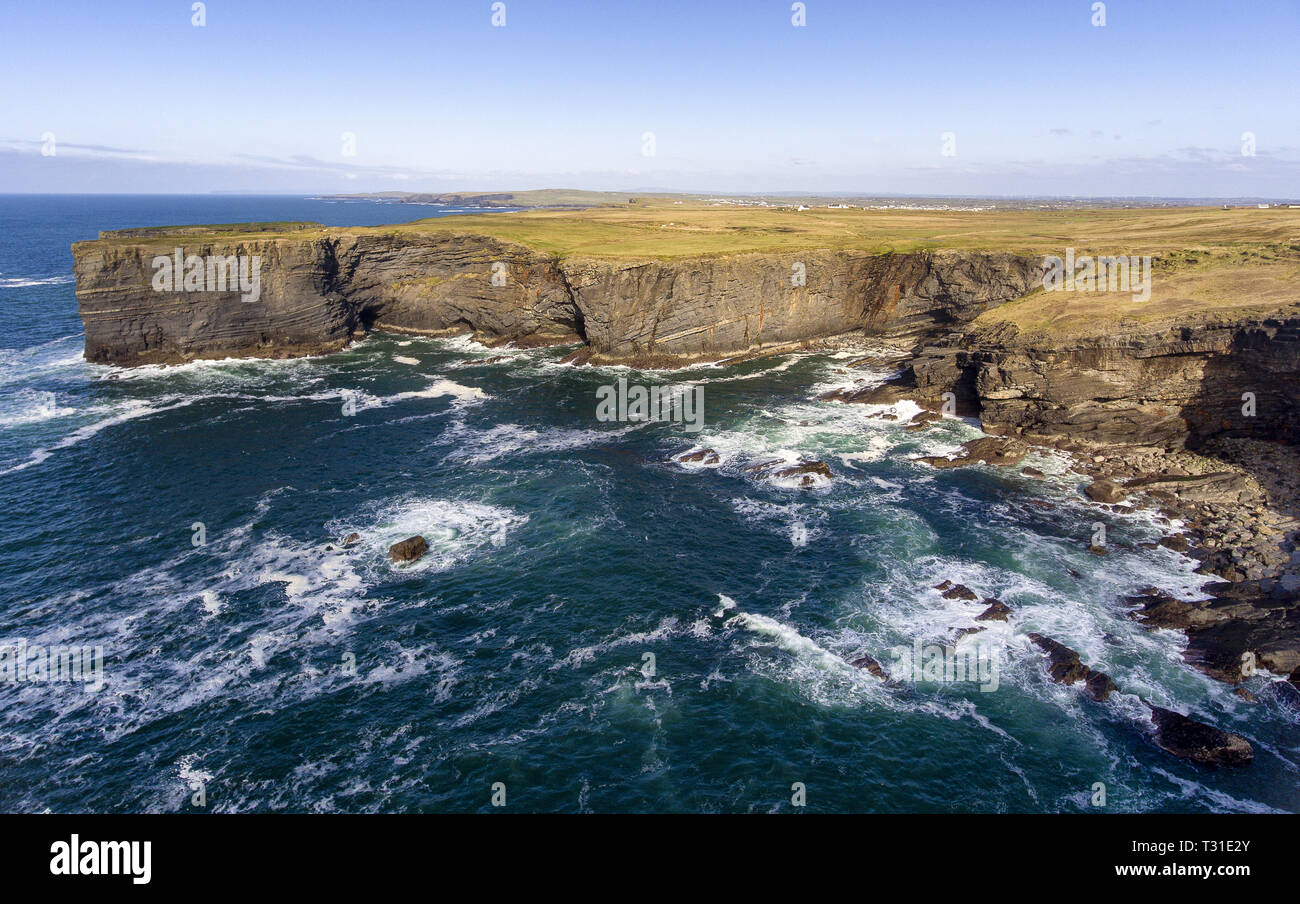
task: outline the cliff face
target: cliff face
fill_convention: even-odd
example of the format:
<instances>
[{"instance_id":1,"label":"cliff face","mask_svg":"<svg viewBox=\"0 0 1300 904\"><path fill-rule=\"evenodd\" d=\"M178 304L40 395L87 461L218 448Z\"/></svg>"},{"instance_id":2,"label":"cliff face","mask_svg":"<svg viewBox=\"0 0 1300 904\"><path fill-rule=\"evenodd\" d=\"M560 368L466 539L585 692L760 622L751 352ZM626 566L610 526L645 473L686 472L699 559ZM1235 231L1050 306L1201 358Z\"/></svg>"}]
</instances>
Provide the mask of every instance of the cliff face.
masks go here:
<instances>
[{"instance_id":1,"label":"cliff face","mask_svg":"<svg viewBox=\"0 0 1300 904\"><path fill-rule=\"evenodd\" d=\"M1181 446L1218 433L1296 439L1300 397L1300 315L1236 316L1183 325L1127 325L1113 336L1097 330L1075 337L1020 333L1012 323L971 324L981 312L1029 293L1042 278L1041 258L1008 254L815 251L658 260L562 259L492 237L432 232L328 230L301 226L223 238L220 227L129 231L74 245L77 290L90 361L128 365L231 356L288 356L333 351L372 326L433 336L471 331L483 341L528 344L584 343L592 361L674 363L776 349L855 330L922 343L906 377L910 393L933 405L953 391L963 413L978 414L986 425L1029 435L1056 435L1106 442ZM183 244L185 255L260 258L260 290L255 301L242 301L240 291L154 291L154 260ZM1245 393L1254 393L1254 415L1244 412Z\"/></svg>"},{"instance_id":2,"label":"cliff face","mask_svg":"<svg viewBox=\"0 0 1300 904\"><path fill-rule=\"evenodd\" d=\"M1130 329L1121 335L1088 337L1065 341L1040 335L1021 336L1014 325L1001 324L969 331L922 349L910 368L918 397L936 405L944 392L954 392L960 409L979 416L986 425L1031 435L1063 436L1101 442L1191 447L1216 434L1296 441L1300 414L1300 316L1274 317L1244 316L1232 322Z\"/></svg>"},{"instance_id":3,"label":"cliff face","mask_svg":"<svg viewBox=\"0 0 1300 904\"><path fill-rule=\"evenodd\" d=\"M86 334L86 358L91 361L124 365L179 362L199 358L256 356L275 357L322 353L339 349L365 328L374 325L427 334L475 331L492 338L543 341L577 341L582 337L570 296L553 261L528 249L491 240L442 235L413 238L396 233L221 241L185 239L184 254L205 258L235 255L260 258L260 293L256 301L242 301L240 291L154 291L154 257L172 252L163 241L140 244L104 240L74 244L77 296ZM503 276L493 283L493 264L500 265Z\"/></svg>"},{"instance_id":4,"label":"cliff face","mask_svg":"<svg viewBox=\"0 0 1300 904\"><path fill-rule=\"evenodd\" d=\"M785 255L749 254L682 260L617 263L595 260L566 261L562 269L585 325L586 338L598 358L613 361L658 356L692 359L791 344L861 329L877 335L921 337L939 326L964 324L986 309L1025 294L1041 275L1039 260L1007 254L881 254L817 251Z\"/></svg>"},{"instance_id":5,"label":"cliff face","mask_svg":"<svg viewBox=\"0 0 1300 904\"><path fill-rule=\"evenodd\" d=\"M649 359L682 361L756 351L857 330L898 337L919 337L940 326L960 326L990 307L1023 295L1041 276L1039 259L1005 254L879 254L820 251L786 255L748 254L665 260L557 259L523 246L487 237L438 233L325 231L296 238L292 234L227 240L193 231L173 235L187 255L260 257L261 291L257 301L243 302L238 291L154 291L152 259L172 253L167 230L139 230L73 246L77 287L89 361L127 365L230 356L284 356L332 351L369 326L434 335L471 331L486 341L531 344L585 342L595 359L610 361Z\"/></svg>"},{"instance_id":6,"label":"cliff face","mask_svg":"<svg viewBox=\"0 0 1300 904\"><path fill-rule=\"evenodd\" d=\"M357 323L355 308L332 289L335 261L327 246L288 239L249 240L234 244L190 243L184 253L258 256L261 260L259 301L252 303L241 302L240 291L159 293L152 289L154 256L171 254L171 248L104 242L85 242L74 245L74 268L80 312L86 332L86 358L94 362L127 365L184 361L199 357L298 355L339 349L347 343Z\"/></svg>"}]
</instances>

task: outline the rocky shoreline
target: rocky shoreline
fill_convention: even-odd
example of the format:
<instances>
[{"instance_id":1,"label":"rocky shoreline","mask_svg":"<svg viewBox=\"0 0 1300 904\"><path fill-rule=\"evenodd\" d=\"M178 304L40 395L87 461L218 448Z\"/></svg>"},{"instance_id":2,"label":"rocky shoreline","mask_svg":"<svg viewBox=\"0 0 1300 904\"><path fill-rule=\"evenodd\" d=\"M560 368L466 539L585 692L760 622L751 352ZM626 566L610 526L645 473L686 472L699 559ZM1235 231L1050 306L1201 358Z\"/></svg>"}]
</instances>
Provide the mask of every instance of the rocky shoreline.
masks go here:
<instances>
[{"instance_id":1,"label":"rocky shoreline","mask_svg":"<svg viewBox=\"0 0 1300 904\"><path fill-rule=\"evenodd\" d=\"M966 443L961 452L950 458L923 458L928 465L942 468L978 464L1015 468L1032 449L1064 454L1079 481L1081 498L1117 514L1153 509L1171 529L1157 544L1190 556L1200 563L1196 572L1222 580L1206 583L1208 599L1194 602L1178 600L1152 588L1117 603L1128 606L1145 627L1182 630L1189 640L1183 657L1197 669L1234 686L1262 670L1276 677L1269 689L1289 705L1300 709L1300 449L1290 444L1246 436L1207 436L1196 450L1046 435L982 424L990 436ZM906 400L919 404L924 412L938 412L943 402L917 387L907 361L891 381L834 390L820 396L825 401L887 405ZM919 415L909 428L923 428L929 419ZM1090 551L1103 556L1109 550L1092 545ZM1241 687L1239 696L1253 700L1254 696ZM1033 468L1023 468L1031 476L1043 476ZM879 366L881 359L871 358L865 363Z\"/></svg>"}]
</instances>

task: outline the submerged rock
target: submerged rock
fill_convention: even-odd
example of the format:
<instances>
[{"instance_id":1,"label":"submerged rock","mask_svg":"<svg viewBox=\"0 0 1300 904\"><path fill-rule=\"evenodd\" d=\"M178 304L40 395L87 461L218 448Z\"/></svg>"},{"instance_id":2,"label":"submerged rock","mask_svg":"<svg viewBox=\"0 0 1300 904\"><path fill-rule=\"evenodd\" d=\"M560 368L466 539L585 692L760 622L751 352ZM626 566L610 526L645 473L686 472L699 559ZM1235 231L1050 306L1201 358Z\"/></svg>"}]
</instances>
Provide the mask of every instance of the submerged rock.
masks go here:
<instances>
[{"instance_id":1,"label":"submerged rock","mask_svg":"<svg viewBox=\"0 0 1300 904\"><path fill-rule=\"evenodd\" d=\"M1243 766L1253 762L1253 749L1249 742L1240 736L1196 721L1185 715L1147 703L1151 711L1155 743L1167 752L1175 756L1205 765L1220 765Z\"/></svg>"},{"instance_id":2,"label":"submerged rock","mask_svg":"<svg viewBox=\"0 0 1300 904\"><path fill-rule=\"evenodd\" d=\"M680 463L718 464L720 460L718 454L715 450L709 448L685 453L678 456L673 460Z\"/></svg>"},{"instance_id":3,"label":"submerged rock","mask_svg":"<svg viewBox=\"0 0 1300 904\"><path fill-rule=\"evenodd\" d=\"M1269 682L1266 689L1270 696L1280 704L1293 712L1300 713L1300 681L1297 681L1297 677L1294 673L1289 680L1277 680Z\"/></svg>"},{"instance_id":4,"label":"submerged rock","mask_svg":"<svg viewBox=\"0 0 1300 904\"><path fill-rule=\"evenodd\" d=\"M421 558L428 551L428 543L423 536L416 535L392 545L389 549L389 556L395 562L413 562Z\"/></svg>"},{"instance_id":5,"label":"submerged rock","mask_svg":"<svg viewBox=\"0 0 1300 904\"><path fill-rule=\"evenodd\" d=\"M853 667L866 670L871 674L883 680L888 680L888 676L878 661L869 656L863 656L849 662Z\"/></svg>"}]
</instances>

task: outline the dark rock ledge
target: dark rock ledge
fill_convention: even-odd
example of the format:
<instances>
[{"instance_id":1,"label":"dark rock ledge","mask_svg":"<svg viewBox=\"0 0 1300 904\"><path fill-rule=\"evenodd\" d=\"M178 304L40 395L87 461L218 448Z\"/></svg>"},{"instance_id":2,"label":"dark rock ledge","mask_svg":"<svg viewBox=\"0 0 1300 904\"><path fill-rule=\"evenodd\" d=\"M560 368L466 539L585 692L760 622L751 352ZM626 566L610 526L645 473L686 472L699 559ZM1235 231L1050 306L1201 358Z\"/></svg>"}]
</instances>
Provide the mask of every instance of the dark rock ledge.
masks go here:
<instances>
[{"instance_id":1,"label":"dark rock ledge","mask_svg":"<svg viewBox=\"0 0 1300 904\"><path fill-rule=\"evenodd\" d=\"M1250 743L1240 736L1197 721L1187 716L1143 701L1151 713L1151 734L1157 746L1174 756L1208 766L1243 766L1252 763L1254 752ZM1029 633L1029 638L1047 653L1048 671L1053 681L1068 685L1082 682L1086 696L1097 702L1104 702L1119 689L1107 674L1091 669L1082 663L1078 653L1053 639L1037 633Z\"/></svg>"}]
</instances>

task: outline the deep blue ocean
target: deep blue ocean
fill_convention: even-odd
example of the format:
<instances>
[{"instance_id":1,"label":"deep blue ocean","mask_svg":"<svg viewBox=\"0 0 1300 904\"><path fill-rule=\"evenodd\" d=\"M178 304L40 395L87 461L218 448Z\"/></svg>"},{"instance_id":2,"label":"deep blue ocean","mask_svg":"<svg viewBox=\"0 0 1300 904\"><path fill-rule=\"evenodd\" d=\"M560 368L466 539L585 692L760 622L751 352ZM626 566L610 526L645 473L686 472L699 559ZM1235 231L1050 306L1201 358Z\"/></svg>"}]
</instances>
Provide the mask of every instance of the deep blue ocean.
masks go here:
<instances>
[{"instance_id":1,"label":"deep blue ocean","mask_svg":"<svg viewBox=\"0 0 1300 904\"><path fill-rule=\"evenodd\" d=\"M815 401L819 392L863 377L843 367L870 347L666 373L558 365L565 350L486 349L466 337L434 340L375 333L338 355L289 361L224 361L122 370L85 363L68 246L106 229L149 225L301 219L336 225L386 224L450 212L434 208L283 197L6 197L0 208L0 644L102 648L104 687L40 680L0 681L0 811L490 811L495 785L511 811L837 812L1300 811L1300 758L1295 717L1271 702L1251 706L1181 661L1182 635L1144 630L1128 617L1121 598L1151 584L1190 598L1205 581L1180 554L1135 547L1168 531L1149 514L1111 515L1085 503L1063 458L1031 455L1046 481L986 466L936 471L910 459L953 450L979 430L955 418L913 433L868 407ZM1248 737L1257 753L1250 768L1212 772L1168 756L1143 735L1143 705L1125 694L1102 706L1049 681L1027 631L1048 633L1112 676L1121 689ZM599 421L595 393L622 377L634 384L702 386L705 427ZM902 655L919 643L957 651L976 643L997 665L996 686L915 678ZM984 604L943 598L933 586L948 578L1013 606L1012 620L955 642ZM829 484L805 489L744 470L757 462L822 459L836 475ZM392 565L387 546L418 532L431 551L415 565ZM891 687L845 662L868 654L899 680ZM1094 521L1106 523L1112 553L1102 559L1086 552ZM665 461L695 447L717 450L718 465Z\"/></svg>"}]
</instances>

